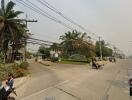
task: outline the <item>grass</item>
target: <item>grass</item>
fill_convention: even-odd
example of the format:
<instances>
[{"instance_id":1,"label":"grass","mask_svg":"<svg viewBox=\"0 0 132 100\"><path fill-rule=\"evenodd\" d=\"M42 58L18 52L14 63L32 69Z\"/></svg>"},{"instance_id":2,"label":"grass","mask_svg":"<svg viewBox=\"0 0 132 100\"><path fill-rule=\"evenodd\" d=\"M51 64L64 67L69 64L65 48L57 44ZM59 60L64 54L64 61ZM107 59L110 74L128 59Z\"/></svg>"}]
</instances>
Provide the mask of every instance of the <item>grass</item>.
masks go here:
<instances>
[{"instance_id":1,"label":"grass","mask_svg":"<svg viewBox=\"0 0 132 100\"><path fill-rule=\"evenodd\" d=\"M77 61L62 61L57 63L62 64L71 64L80 65L84 65L88 64L88 62L84 62L80 61L81 62Z\"/></svg>"}]
</instances>

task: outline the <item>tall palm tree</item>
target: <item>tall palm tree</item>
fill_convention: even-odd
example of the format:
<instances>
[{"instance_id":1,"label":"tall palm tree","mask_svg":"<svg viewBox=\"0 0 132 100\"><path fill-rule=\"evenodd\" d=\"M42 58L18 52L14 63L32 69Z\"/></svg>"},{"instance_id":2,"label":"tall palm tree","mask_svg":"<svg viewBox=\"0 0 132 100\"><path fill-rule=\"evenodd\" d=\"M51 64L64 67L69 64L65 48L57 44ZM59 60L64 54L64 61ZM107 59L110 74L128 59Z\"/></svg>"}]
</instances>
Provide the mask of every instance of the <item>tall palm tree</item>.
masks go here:
<instances>
[{"instance_id":1,"label":"tall palm tree","mask_svg":"<svg viewBox=\"0 0 132 100\"><path fill-rule=\"evenodd\" d=\"M17 48L18 45L17 44L20 43L19 45L22 44L22 40L26 35L24 22L23 24L22 20L18 19L18 15L22 14L24 12L18 11L16 11L13 9L15 5L15 3L11 1L7 3L6 7L5 5L5 1L3 0L1 0L0 16L3 17L4 22L4 26L1 31L0 34L0 41L2 50L5 56L6 56L6 55L9 45L12 45L12 49L15 49L15 47ZM17 46L13 46L16 45L17 45Z\"/></svg>"},{"instance_id":2,"label":"tall palm tree","mask_svg":"<svg viewBox=\"0 0 132 100\"><path fill-rule=\"evenodd\" d=\"M75 31L65 33L64 35L60 36L60 38L62 41L61 45L62 45L65 52L70 55L75 51L76 47L77 41L81 33L80 33L75 30Z\"/></svg>"},{"instance_id":3,"label":"tall palm tree","mask_svg":"<svg viewBox=\"0 0 132 100\"><path fill-rule=\"evenodd\" d=\"M95 53L94 49L94 45L93 45L90 37L86 35L88 34L87 33L83 33L75 31L73 31L71 32L65 33L64 35L60 36L60 38L62 41L61 45L63 46L63 51L67 54L72 55L70 54L74 54L76 53L81 54L85 56L87 57L85 58L88 58L94 56L94 51Z\"/></svg>"}]
</instances>

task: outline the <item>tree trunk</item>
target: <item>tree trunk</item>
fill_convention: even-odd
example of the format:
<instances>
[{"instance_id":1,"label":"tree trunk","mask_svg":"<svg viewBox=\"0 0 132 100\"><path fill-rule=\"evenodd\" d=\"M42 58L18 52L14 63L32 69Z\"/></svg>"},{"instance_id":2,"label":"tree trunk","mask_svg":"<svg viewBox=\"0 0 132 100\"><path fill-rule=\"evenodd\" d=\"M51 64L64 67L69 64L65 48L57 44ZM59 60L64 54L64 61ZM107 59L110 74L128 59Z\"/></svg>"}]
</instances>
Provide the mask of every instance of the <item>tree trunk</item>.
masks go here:
<instances>
[{"instance_id":1,"label":"tree trunk","mask_svg":"<svg viewBox=\"0 0 132 100\"><path fill-rule=\"evenodd\" d=\"M6 52L4 52L4 58L3 63L6 63L7 57Z\"/></svg>"},{"instance_id":2,"label":"tree trunk","mask_svg":"<svg viewBox=\"0 0 132 100\"><path fill-rule=\"evenodd\" d=\"M14 62L14 44L13 42L11 54L11 58L10 62Z\"/></svg>"}]
</instances>

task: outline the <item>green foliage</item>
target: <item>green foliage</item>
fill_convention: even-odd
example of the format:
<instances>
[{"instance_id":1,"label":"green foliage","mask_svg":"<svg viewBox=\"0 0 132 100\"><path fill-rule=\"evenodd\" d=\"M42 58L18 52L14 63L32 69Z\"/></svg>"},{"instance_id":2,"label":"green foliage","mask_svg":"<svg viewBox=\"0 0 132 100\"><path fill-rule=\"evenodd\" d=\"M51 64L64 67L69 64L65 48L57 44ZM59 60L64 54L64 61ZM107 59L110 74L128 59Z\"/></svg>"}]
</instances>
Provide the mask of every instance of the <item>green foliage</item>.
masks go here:
<instances>
[{"instance_id":1,"label":"green foliage","mask_svg":"<svg viewBox=\"0 0 132 100\"><path fill-rule=\"evenodd\" d=\"M9 72L10 73L14 73L14 71L12 67L6 65L5 67L5 65L1 65L0 68L0 79L4 80L7 76Z\"/></svg>"},{"instance_id":2,"label":"green foliage","mask_svg":"<svg viewBox=\"0 0 132 100\"><path fill-rule=\"evenodd\" d=\"M46 48L45 46L40 46L38 52L39 53L44 55L46 59L47 58L50 57L50 48Z\"/></svg>"},{"instance_id":3,"label":"green foliage","mask_svg":"<svg viewBox=\"0 0 132 100\"><path fill-rule=\"evenodd\" d=\"M63 48L62 50L64 55L66 55L70 56L74 54L79 54L83 55L88 59L94 56L95 56L95 47L92 43L91 38L89 36L88 37L86 33L81 33L76 31L72 31L72 32L65 33L64 35L60 36L61 41L62 39L61 45Z\"/></svg>"},{"instance_id":4,"label":"green foliage","mask_svg":"<svg viewBox=\"0 0 132 100\"><path fill-rule=\"evenodd\" d=\"M31 57L31 55L33 55L31 52L27 51L26 52L26 58L30 59Z\"/></svg>"},{"instance_id":5,"label":"green foliage","mask_svg":"<svg viewBox=\"0 0 132 100\"><path fill-rule=\"evenodd\" d=\"M23 69L28 69L29 63L27 62L23 62L18 66Z\"/></svg>"},{"instance_id":6,"label":"green foliage","mask_svg":"<svg viewBox=\"0 0 132 100\"><path fill-rule=\"evenodd\" d=\"M26 41L25 38L27 38L26 29L25 25L24 25L23 21L20 20L22 19L18 19L18 16L24 12L19 11L15 11L14 9L15 5L15 3L11 1L8 2L6 6L5 4L5 0L1 0L0 16L3 18L4 27L2 28L0 36L0 47L3 53L4 59L6 58L6 54L9 48L9 44L13 50L14 51L16 50L17 51L22 47L24 46L23 41L27 42Z\"/></svg>"},{"instance_id":7,"label":"green foliage","mask_svg":"<svg viewBox=\"0 0 132 100\"><path fill-rule=\"evenodd\" d=\"M75 60L82 61L86 61L87 60L85 56L78 54L74 54L70 56L68 60Z\"/></svg>"},{"instance_id":8,"label":"green foliage","mask_svg":"<svg viewBox=\"0 0 132 100\"><path fill-rule=\"evenodd\" d=\"M1 64L0 67L0 80L5 80L6 79L8 74L11 73L13 74L15 78L20 77L22 77L28 74L29 73L27 69L28 67L28 63L26 62L21 62L21 63L7 64L9 65L5 64L7 65Z\"/></svg>"},{"instance_id":9,"label":"green foliage","mask_svg":"<svg viewBox=\"0 0 132 100\"><path fill-rule=\"evenodd\" d=\"M62 49L61 48L59 44L55 43L52 44L54 45L51 45L50 49L54 51L58 51Z\"/></svg>"},{"instance_id":10,"label":"green foliage","mask_svg":"<svg viewBox=\"0 0 132 100\"><path fill-rule=\"evenodd\" d=\"M51 62L57 62L59 59L60 58L52 57L51 60Z\"/></svg>"},{"instance_id":11,"label":"green foliage","mask_svg":"<svg viewBox=\"0 0 132 100\"><path fill-rule=\"evenodd\" d=\"M101 41L102 55L104 57L111 57L113 53L113 50L107 47L107 46L104 41ZM100 42L98 40L96 43L96 54L99 58L100 56Z\"/></svg>"},{"instance_id":12,"label":"green foliage","mask_svg":"<svg viewBox=\"0 0 132 100\"><path fill-rule=\"evenodd\" d=\"M73 60L64 60L58 63L63 64L70 64L83 65L88 64L88 62L87 61L83 61Z\"/></svg>"}]
</instances>

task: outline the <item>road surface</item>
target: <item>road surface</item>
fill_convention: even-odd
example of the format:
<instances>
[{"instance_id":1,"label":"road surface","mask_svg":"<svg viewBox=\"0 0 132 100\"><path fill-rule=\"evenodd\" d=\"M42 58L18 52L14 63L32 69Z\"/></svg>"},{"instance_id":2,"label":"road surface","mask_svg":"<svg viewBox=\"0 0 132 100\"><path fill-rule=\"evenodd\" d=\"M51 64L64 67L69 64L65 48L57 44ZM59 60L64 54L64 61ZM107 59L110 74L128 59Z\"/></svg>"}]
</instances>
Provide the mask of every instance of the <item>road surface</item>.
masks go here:
<instances>
[{"instance_id":1,"label":"road surface","mask_svg":"<svg viewBox=\"0 0 132 100\"><path fill-rule=\"evenodd\" d=\"M102 68L104 69L98 70L90 69L88 65L80 65L60 64L53 64L50 66L45 66L41 64L33 62L31 62L30 67L31 75L25 83L18 89L17 90L18 98L17 96L16 100L132 100L129 95L129 91L128 80L132 75L132 60L121 60L116 63L109 63Z\"/></svg>"}]
</instances>

